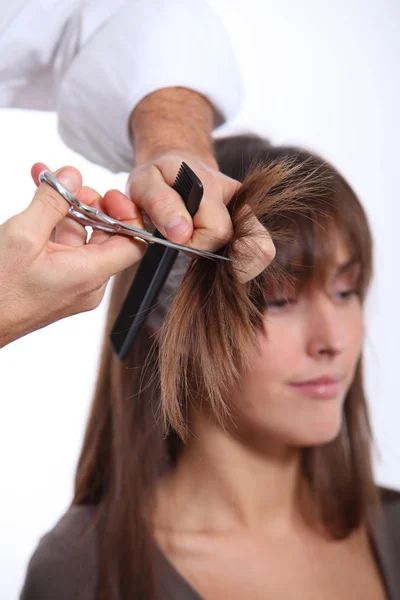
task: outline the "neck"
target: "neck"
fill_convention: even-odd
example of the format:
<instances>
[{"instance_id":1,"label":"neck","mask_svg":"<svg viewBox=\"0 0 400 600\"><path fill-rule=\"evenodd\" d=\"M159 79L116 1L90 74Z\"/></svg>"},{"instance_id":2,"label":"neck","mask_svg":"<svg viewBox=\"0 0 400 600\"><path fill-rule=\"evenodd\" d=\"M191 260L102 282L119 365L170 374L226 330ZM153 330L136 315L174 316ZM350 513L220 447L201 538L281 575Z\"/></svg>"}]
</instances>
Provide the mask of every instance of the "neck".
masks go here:
<instances>
[{"instance_id":1,"label":"neck","mask_svg":"<svg viewBox=\"0 0 400 600\"><path fill-rule=\"evenodd\" d=\"M205 417L198 416L192 424L192 435L183 452L176 467L164 480L160 486L158 507L156 513L156 526L176 528L176 515L179 514L179 529L185 530L220 531L239 527L256 528L267 526L273 529L291 528L301 518L300 503L301 482L300 469L300 450L265 440L265 434L260 441L253 433L249 435L223 431L218 425L210 423Z\"/></svg>"}]
</instances>

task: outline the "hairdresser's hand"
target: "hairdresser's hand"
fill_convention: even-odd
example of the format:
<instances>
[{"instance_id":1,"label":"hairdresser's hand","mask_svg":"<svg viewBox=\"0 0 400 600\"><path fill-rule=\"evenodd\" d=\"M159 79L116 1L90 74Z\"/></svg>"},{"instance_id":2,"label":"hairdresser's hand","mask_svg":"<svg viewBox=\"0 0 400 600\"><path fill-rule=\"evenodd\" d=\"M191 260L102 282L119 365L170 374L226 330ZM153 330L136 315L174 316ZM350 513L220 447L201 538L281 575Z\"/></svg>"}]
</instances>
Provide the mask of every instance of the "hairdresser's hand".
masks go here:
<instances>
[{"instance_id":1,"label":"hairdresser's hand","mask_svg":"<svg viewBox=\"0 0 400 600\"><path fill-rule=\"evenodd\" d=\"M213 154L212 130L215 124L214 108L205 97L195 91L180 87L159 89L142 99L132 112L130 123L131 138L137 164L129 176L127 193L165 237L172 241L207 251L215 251L232 239L233 229L227 205L239 187L240 183L220 173ZM275 256L275 249L269 234L253 216L253 244L245 247L246 263L236 264L238 275L242 281L248 281L263 271ZM182 161L186 162L203 182L204 194L198 211L192 220L180 196L171 188L181 165Z\"/></svg>"},{"instance_id":2,"label":"hairdresser's hand","mask_svg":"<svg viewBox=\"0 0 400 600\"><path fill-rule=\"evenodd\" d=\"M96 308L102 300L107 282L112 275L129 267L143 256L145 245L132 239L95 230L86 244L86 230L82 225L66 217L70 205L48 183L42 183L38 187L31 203L24 211L12 217L0 226L0 347L26 334L67 316ZM72 167L65 167L55 173L62 183L82 201L134 226L143 228L143 221L137 207L119 191L111 190L102 197L91 188L83 187L80 173ZM37 185L39 172L48 167L38 162L32 169L32 176Z\"/></svg>"},{"instance_id":3,"label":"hairdresser's hand","mask_svg":"<svg viewBox=\"0 0 400 600\"><path fill-rule=\"evenodd\" d=\"M227 205L241 184L219 172L213 156L208 162L193 155L173 152L161 154L136 165L128 179L128 193L136 205L140 207L164 236L173 241L206 251L215 251L229 242L233 235L233 228ZM246 254L246 263L236 265L242 281L248 281L262 272L275 256L275 248L269 235L254 216L254 233L252 237L253 245ZM171 188L183 160L193 169L204 185L204 195L197 213L192 220L181 197Z\"/></svg>"}]
</instances>

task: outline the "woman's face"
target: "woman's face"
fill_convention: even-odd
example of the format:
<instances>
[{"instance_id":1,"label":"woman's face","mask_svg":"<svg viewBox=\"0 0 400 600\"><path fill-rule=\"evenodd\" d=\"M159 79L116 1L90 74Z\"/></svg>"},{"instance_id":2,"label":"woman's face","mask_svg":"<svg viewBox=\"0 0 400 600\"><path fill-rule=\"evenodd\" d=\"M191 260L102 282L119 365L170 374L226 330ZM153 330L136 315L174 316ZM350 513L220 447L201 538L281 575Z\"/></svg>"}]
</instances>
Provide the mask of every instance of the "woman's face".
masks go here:
<instances>
[{"instance_id":1,"label":"woman's face","mask_svg":"<svg viewBox=\"0 0 400 600\"><path fill-rule=\"evenodd\" d=\"M353 378L362 347L363 331L362 310L357 288L358 265L351 262L351 256L344 245L338 245L336 259L337 265L329 274L324 288L307 287L295 297L285 296L268 298L269 309L264 318L265 332L259 332L260 354L255 356L251 370L243 377L241 389L235 393L234 403L239 410L239 419L247 431L257 431L275 440L293 446L308 446L326 443L334 439L340 431L343 404Z\"/></svg>"}]
</instances>

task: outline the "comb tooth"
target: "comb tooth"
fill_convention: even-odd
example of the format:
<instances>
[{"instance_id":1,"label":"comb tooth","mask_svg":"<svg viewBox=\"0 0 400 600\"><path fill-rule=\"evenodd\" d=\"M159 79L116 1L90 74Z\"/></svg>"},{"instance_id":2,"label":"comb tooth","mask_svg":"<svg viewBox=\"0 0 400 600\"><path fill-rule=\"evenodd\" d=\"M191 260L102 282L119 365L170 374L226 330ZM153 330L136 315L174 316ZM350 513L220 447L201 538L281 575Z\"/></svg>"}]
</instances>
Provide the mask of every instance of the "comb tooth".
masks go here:
<instances>
[{"instance_id":1,"label":"comb tooth","mask_svg":"<svg viewBox=\"0 0 400 600\"><path fill-rule=\"evenodd\" d=\"M192 189L193 183L191 181L184 178L182 178L181 183L184 188L190 191L191 187Z\"/></svg>"},{"instance_id":2,"label":"comb tooth","mask_svg":"<svg viewBox=\"0 0 400 600\"><path fill-rule=\"evenodd\" d=\"M190 179L190 174L188 172L187 168L185 168L185 165L182 165L179 171L180 174L185 177L189 179Z\"/></svg>"},{"instance_id":3,"label":"comb tooth","mask_svg":"<svg viewBox=\"0 0 400 600\"><path fill-rule=\"evenodd\" d=\"M182 185L186 187L191 185L191 181L190 179L184 171L182 168L178 173L178 174L175 180L175 184L180 185Z\"/></svg>"},{"instance_id":4,"label":"comb tooth","mask_svg":"<svg viewBox=\"0 0 400 600\"><path fill-rule=\"evenodd\" d=\"M192 177L190 173L185 169L183 171L183 175L187 181L191 183L192 181Z\"/></svg>"},{"instance_id":5,"label":"comb tooth","mask_svg":"<svg viewBox=\"0 0 400 600\"><path fill-rule=\"evenodd\" d=\"M186 174L183 174L181 178L182 182L188 187L191 188L193 184L193 182L190 177Z\"/></svg>"},{"instance_id":6,"label":"comb tooth","mask_svg":"<svg viewBox=\"0 0 400 600\"><path fill-rule=\"evenodd\" d=\"M193 185L184 180L178 180L176 183L176 187L183 190L185 193L190 192L190 190L192 186Z\"/></svg>"},{"instance_id":7,"label":"comb tooth","mask_svg":"<svg viewBox=\"0 0 400 600\"><path fill-rule=\"evenodd\" d=\"M177 179L183 176L184 172L184 169L182 164L181 167L180 167L178 172L176 178Z\"/></svg>"},{"instance_id":8,"label":"comb tooth","mask_svg":"<svg viewBox=\"0 0 400 600\"><path fill-rule=\"evenodd\" d=\"M190 175L185 167L185 164L182 164L178 172L177 178L187 181L189 184L192 181Z\"/></svg>"},{"instance_id":9,"label":"comb tooth","mask_svg":"<svg viewBox=\"0 0 400 600\"><path fill-rule=\"evenodd\" d=\"M173 186L176 191L181 194L186 201L193 187L193 182L183 166L185 165L182 165L177 175Z\"/></svg>"}]
</instances>

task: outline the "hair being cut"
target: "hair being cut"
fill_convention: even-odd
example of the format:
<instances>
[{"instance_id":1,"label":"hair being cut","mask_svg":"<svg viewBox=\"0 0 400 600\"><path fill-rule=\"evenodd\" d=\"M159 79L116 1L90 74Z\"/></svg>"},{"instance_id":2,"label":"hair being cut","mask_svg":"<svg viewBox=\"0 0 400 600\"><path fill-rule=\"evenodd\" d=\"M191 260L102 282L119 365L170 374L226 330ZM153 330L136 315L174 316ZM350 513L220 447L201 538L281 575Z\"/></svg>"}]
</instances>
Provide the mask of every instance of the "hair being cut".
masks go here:
<instances>
[{"instance_id":1,"label":"hair being cut","mask_svg":"<svg viewBox=\"0 0 400 600\"><path fill-rule=\"evenodd\" d=\"M225 138L214 142L220 171L244 183L228 206L234 227L234 238L221 252L239 261L252 248L249 209L269 231L276 247L276 259L257 278L245 284L241 283L232 263L180 257L161 295L158 307L148 320L126 361L122 364L112 353L108 335L136 269L129 269L114 279L95 394L77 471L73 504L94 504L100 532L98 549L99 569L97 600L112 600L115 585L122 600L138 597L150 600L156 597L157 577L154 566L154 541L151 525L155 490L161 474L174 467L190 433L188 414L191 403L205 402L222 428L230 425L229 392L239 379L257 345L256 330L261 327L269 290L322 281L333 260L339 234L348 246L352 256L360 264L359 291L363 300L371 277L372 243L366 216L354 192L336 170L315 155L297 148L272 146L260 137L244 135ZM371 432L362 381L361 358L345 402L342 428L336 440L323 446L302 449L302 467L320 508L319 518L335 539L346 536L364 521L377 500L371 465Z\"/></svg>"}]
</instances>

